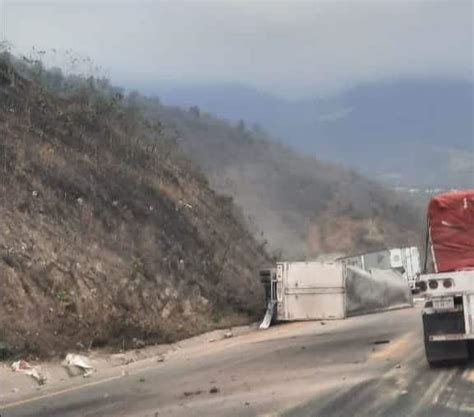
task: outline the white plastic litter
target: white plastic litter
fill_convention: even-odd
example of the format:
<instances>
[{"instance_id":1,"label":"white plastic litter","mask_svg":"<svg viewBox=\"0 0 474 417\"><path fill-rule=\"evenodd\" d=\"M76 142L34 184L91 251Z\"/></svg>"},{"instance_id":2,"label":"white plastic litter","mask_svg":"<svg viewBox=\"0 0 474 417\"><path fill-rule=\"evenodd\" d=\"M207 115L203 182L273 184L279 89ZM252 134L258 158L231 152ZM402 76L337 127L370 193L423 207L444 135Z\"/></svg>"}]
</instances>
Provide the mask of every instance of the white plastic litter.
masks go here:
<instances>
[{"instance_id":1,"label":"white plastic litter","mask_svg":"<svg viewBox=\"0 0 474 417\"><path fill-rule=\"evenodd\" d=\"M90 361L86 356L75 354L67 354L62 365L69 369L73 368L81 370L83 373L83 377L87 377L91 375L95 370L94 366L92 365Z\"/></svg>"},{"instance_id":2,"label":"white plastic litter","mask_svg":"<svg viewBox=\"0 0 474 417\"><path fill-rule=\"evenodd\" d=\"M11 365L11 369L15 372L20 372L30 376L37 381L40 386L46 383L46 377L40 372L40 368L31 366L26 360L20 360L15 362Z\"/></svg>"}]
</instances>

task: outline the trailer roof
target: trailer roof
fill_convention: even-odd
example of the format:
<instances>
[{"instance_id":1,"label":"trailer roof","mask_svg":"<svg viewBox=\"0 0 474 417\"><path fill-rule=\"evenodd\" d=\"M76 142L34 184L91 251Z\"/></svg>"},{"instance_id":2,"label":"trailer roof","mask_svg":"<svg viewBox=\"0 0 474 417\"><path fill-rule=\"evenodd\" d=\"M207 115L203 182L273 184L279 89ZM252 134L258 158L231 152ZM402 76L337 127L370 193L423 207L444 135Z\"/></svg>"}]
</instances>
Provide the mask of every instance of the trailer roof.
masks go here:
<instances>
[{"instance_id":1,"label":"trailer roof","mask_svg":"<svg viewBox=\"0 0 474 417\"><path fill-rule=\"evenodd\" d=\"M431 243L437 272L444 272L474 268L474 189L446 193L435 196L431 199L428 208L428 218Z\"/></svg>"}]
</instances>

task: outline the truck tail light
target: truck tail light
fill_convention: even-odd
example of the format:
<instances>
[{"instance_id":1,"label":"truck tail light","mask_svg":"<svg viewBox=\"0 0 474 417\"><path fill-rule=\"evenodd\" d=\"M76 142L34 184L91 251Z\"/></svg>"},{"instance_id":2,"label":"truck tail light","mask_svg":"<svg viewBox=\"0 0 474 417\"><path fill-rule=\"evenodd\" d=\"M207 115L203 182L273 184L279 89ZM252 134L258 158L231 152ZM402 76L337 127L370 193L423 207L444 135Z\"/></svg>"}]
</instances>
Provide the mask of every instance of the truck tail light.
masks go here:
<instances>
[{"instance_id":1,"label":"truck tail light","mask_svg":"<svg viewBox=\"0 0 474 417\"><path fill-rule=\"evenodd\" d=\"M443 287L446 288L451 288L453 285L453 283L451 279L447 279L443 280Z\"/></svg>"},{"instance_id":2,"label":"truck tail light","mask_svg":"<svg viewBox=\"0 0 474 417\"><path fill-rule=\"evenodd\" d=\"M438 288L438 281L434 280L430 280L428 286L429 284L429 288L433 290Z\"/></svg>"}]
</instances>

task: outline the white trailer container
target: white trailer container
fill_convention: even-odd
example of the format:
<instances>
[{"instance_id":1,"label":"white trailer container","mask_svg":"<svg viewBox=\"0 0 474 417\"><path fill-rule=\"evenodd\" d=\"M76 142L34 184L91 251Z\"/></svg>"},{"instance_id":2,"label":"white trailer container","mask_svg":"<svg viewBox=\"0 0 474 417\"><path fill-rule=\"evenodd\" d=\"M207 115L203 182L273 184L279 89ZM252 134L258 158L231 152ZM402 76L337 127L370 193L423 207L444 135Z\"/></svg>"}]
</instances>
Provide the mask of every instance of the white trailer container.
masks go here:
<instances>
[{"instance_id":1,"label":"white trailer container","mask_svg":"<svg viewBox=\"0 0 474 417\"><path fill-rule=\"evenodd\" d=\"M261 280L265 285L267 297L267 312L261 327L266 329L270 324L272 317L279 321L299 320L340 319L353 315L364 314L395 308L407 307L412 305L411 292L407 282L398 272L374 269L370 272L339 262L278 262L275 269L264 270L260 272Z\"/></svg>"}]
</instances>

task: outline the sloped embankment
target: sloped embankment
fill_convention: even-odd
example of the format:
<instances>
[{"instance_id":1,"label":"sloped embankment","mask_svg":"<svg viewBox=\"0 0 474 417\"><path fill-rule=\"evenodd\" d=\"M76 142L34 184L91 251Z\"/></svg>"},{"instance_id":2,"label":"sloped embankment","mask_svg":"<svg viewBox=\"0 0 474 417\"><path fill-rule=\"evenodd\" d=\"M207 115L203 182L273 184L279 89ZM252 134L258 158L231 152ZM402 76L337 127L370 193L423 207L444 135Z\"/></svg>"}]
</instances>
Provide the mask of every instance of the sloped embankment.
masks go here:
<instances>
[{"instance_id":1,"label":"sloped embankment","mask_svg":"<svg viewBox=\"0 0 474 417\"><path fill-rule=\"evenodd\" d=\"M133 107L125 106L120 94L101 94L91 79L67 91L54 94L38 84L21 76L5 61L0 61L0 327L0 339L12 352L43 356L60 354L69 349L110 344L132 347L134 338L148 341L170 341L223 325L245 321L261 307L261 288L255 277L255 270L266 261L266 255L246 230L230 200L217 194L209 188L204 177L183 161L171 156L160 131L144 123Z\"/></svg>"}]
</instances>

